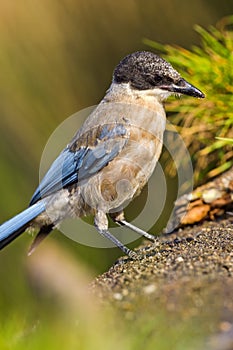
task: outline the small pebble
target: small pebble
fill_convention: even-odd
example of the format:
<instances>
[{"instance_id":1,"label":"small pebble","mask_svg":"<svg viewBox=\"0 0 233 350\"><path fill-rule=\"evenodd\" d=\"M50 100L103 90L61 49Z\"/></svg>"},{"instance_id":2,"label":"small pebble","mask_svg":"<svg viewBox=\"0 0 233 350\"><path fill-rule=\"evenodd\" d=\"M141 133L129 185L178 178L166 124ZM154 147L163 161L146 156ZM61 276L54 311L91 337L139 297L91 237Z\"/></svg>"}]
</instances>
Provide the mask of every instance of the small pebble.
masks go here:
<instances>
[{"instance_id":1,"label":"small pebble","mask_svg":"<svg viewBox=\"0 0 233 350\"><path fill-rule=\"evenodd\" d=\"M147 294L153 294L151 293L155 292L156 288L155 284L151 284L146 286L143 288L144 293Z\"/></svg>"},{"instance_id":2,"label":"small pebble","mask_svg":"<svg viewBox=\"0 0 233 350\"><path fill-rule=\"evenodd\" d=\"M180 256L176 258L176 262L179 262L177 263L182 262L185 260Z\"/></svg>"},{"instance_id":3,"label":"small pebble","mask_svg":"<svg viewBox=\"0 0 233 350\"><path fill-rule=\"evenodd\" d=\"M114 293L113 296L115 300L121 301L123 299L123 295L120 293Z\"/></svg>"}]
</instances>

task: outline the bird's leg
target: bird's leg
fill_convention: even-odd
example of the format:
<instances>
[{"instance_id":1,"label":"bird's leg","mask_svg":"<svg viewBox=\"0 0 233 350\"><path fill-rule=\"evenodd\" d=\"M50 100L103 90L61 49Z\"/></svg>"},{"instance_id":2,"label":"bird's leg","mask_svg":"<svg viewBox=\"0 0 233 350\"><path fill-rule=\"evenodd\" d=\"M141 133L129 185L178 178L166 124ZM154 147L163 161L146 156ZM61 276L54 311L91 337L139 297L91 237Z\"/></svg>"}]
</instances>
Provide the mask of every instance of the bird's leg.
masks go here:
<instances>
[{"instance_id":1,"label":"bird's leg","mask_svg":"<svg viewBox=\"0 0 233 350\"><path fill-rule=\"evenodd\" d=\"M126 221L124 215L123 211L116 213L111 213L110 216L114 222L118 224L120 226L124 226L128 227L128 228L142 236L143 236L148 239L154 242L156 239L154 235L152 235L141 229Z\"/></svg>"},{"instance_id":2,"label":"bird's leg","mask_svg":"<svg viewBox=\"0 0 233 350\"><path fill-rule=\"evenodd\" d=\"M127 255L131 258L133 259L137 259L138 257L137 253L127 247L109 232L107 228L108 228L108 222L107 217L105 213L101 211L98 211L95 216L94 225L98 232L99 233L103 236L108 239L116 246L120 249Z\"/></svg>"},{"instance_id":3,"label":"bird's leg","mask_svg":"<svg viewBox=\"0 0 233 350\"><path fill-rule=\"evenodd\" d=\"M114 243L114 245L121 249L124 253L130 257L130 258L135 259L138 257L136 252L133 251L128 248L115 237L107 230L99 230L97 227L97 231L103 236L107 238Z\"/></svg>"}]
</instances>

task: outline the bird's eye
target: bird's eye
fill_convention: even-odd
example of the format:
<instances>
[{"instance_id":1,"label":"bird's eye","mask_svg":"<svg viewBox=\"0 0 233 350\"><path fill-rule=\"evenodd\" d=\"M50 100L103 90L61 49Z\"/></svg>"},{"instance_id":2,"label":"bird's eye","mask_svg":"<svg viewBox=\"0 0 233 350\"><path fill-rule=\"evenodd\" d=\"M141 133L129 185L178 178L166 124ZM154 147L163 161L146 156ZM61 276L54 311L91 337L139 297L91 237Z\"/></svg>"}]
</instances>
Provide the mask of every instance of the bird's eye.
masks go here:
<instances>
[{"instance_id":1,"label":"bird's eye","mask_svg":"<svg viewBox=\"0 0 233 350\"><path fill-rule=\"evenodd\" d=\"M153 78L153 80L156 85L161 82L163 78L161 78L163 77L159 75L155 75Z\"/></svg>"},{"instance_id":2,"label":"bird's eye","mask_svg":"<svg viewBox=\"0 0 233 350\"><path fill-rule=\"evenodd\" d=\"M153 88L153 86L157 86L161 83L162 79L163 78L159 75L154 75L148 74L146 78L146 80Z\"/></svg>"},{"instance_id":3,"label":"bird's eye","mask_svg":"<svg viewBox=\"0 0 233 350\"><path fill-rule=\"evenodd\" d=\"M164 83L169 84L169 83L173 83L173 79L171 77L167 76L163 78Z\"/></svg>"}]
</instances>

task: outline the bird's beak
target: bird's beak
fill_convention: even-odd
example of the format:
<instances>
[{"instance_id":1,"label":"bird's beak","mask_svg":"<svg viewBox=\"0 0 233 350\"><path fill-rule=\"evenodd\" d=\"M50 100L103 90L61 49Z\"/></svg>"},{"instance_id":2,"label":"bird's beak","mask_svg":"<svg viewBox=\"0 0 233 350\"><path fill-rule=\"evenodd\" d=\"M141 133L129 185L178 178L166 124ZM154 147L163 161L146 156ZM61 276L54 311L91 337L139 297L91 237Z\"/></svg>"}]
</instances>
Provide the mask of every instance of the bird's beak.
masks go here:
<instances>
[{"instance_id":1,"label":"bird's beak","mask_svg":"<svg viewBox=\"0 0 233 350\"><path fill-rule=\"evenodd\" d=\"M171 84L168 88L169 91L190 96L199 98L203 98L206 96L201 91L191 84L186 81L186 80L182 78L176 83Z\"/></svg>"}]
</instances>

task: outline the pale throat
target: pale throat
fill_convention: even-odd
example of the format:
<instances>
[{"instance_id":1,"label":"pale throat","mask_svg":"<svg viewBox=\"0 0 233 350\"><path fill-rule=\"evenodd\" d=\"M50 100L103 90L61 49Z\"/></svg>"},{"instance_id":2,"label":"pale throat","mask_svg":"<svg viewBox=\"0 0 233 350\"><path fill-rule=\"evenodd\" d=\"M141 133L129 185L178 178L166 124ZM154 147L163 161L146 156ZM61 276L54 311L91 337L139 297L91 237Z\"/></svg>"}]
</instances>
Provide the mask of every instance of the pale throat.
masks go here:
<instances>
[{"instance_id":1,"label":"pale throat","mask_svg":"<svg viewBox=\"0 0 233 350\"><path fill-rule=\"evenodd\" d=\"M157 88L142 90L132 88L129 83L124 83L118 84L113 82L107 92L103 102L121 102L137 104L153 110L155 110L161 107L163 108L163 101L167 99L173 93L171 92Z\"/></svg>"}]
</instances>

